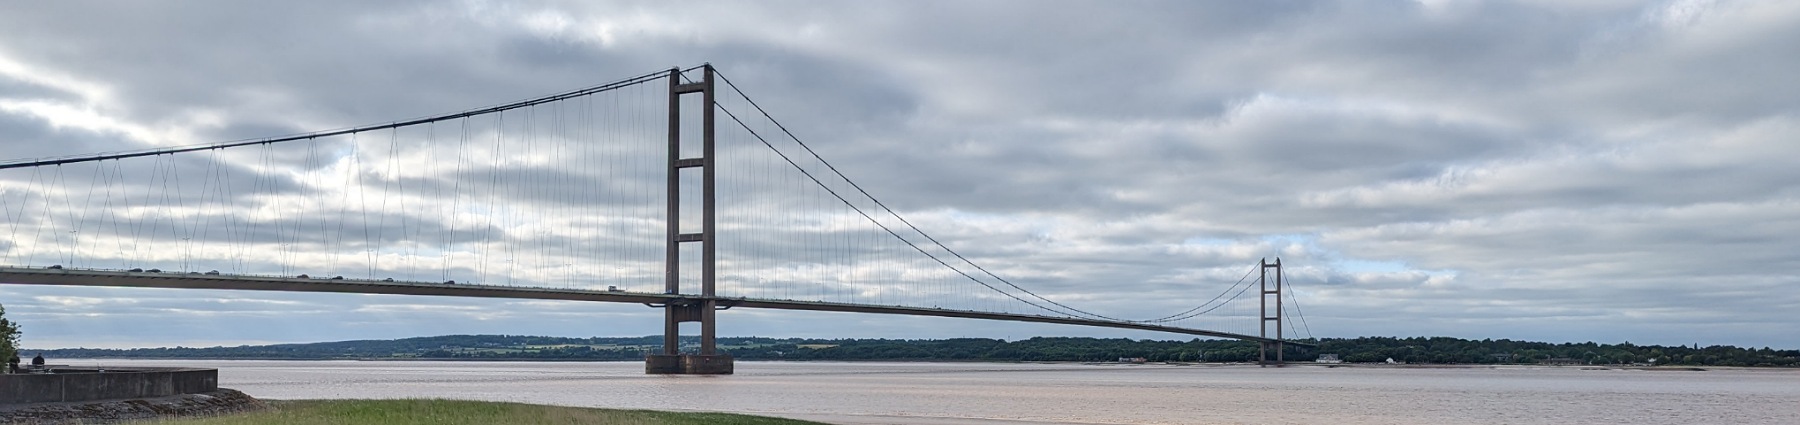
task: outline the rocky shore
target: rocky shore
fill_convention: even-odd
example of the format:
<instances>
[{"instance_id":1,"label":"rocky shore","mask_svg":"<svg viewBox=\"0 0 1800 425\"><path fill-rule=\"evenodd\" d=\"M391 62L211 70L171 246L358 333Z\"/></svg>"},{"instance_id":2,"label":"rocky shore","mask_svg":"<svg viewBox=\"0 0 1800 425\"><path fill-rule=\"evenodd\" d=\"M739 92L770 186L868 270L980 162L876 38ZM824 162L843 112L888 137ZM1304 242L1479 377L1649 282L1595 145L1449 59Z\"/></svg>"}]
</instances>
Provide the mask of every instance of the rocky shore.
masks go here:
<instances>
[{"instance_id":1,"label":"rocky shore","mask_svg":"<svg viewBox=\"0 0 1800 425\"><path fill-rule=\"evenodd\" d=\"M0 424L105 424L162 418L196 416L212 416L263 410L269 408L266 404L237 390L221 388L216 391L198 394L188 394L156 398L62 403L0 404Z\"/></svg>"}]
</instances>

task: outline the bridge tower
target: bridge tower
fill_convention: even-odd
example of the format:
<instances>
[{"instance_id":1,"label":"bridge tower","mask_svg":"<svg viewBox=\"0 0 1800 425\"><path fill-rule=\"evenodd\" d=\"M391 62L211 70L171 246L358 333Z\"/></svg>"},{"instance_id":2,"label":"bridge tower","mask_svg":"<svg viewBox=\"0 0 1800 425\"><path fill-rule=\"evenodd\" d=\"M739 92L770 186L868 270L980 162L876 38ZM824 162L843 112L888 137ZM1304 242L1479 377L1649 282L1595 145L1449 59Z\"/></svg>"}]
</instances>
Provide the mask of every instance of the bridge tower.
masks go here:
<instances>
[{"instance_id":1,"label":"bridge tower","mask_svg":"<svg viewBox=\"0 0 1800 425\"><path fill-rule=\"evenodd\" d=\"M669 94L666 243L665 272L666 294L680 294L681 243L701 243L700 279L702 298L674 300L661 306L665 311L664 341L661 353L646 356L646 374L733 374L734 358L717 352L716 341L715 259L716 255L715 214L715 74L712 65L702 65L702 77L698 82L683 83L683 72L678 68L671 68L669 76L670 90ZM683 233L681 218L681 172L691 168L698 168L701 175L701 197L702 223L699 233ZM701 156L693 158L682 158L681 97L690 94L701 94ZM679 343L679 325L683 322L701 322L699 353L681 353Z\"/></svg>"},{"instance_id":2,"label":"bridge tower","mask_svg":"<svg viewBox=\"0 0 1800 425\"><path fill-rule=\"evenodd\" d=\"M1259 323L1260 336L1265 340L1260 343L1259 358L1259 366L1266 367L1272 364L1279 367L1285 364L1283 352L1284 347L1282 303L1283 281L1282 265L1279 257L1273 263L1269 263L1266 258L1261 261L1261 291L1261 311ZM1269 339L1269 326L1271 322L1275 325L1273 343ZM1270 295L1274 296L1274 316L1270 315ZM1269 355L1272 347L1274 352L1274 361L1270 362ZM1270 269L1274 269L1272 281Z\"/></svg>"}]
</instances>

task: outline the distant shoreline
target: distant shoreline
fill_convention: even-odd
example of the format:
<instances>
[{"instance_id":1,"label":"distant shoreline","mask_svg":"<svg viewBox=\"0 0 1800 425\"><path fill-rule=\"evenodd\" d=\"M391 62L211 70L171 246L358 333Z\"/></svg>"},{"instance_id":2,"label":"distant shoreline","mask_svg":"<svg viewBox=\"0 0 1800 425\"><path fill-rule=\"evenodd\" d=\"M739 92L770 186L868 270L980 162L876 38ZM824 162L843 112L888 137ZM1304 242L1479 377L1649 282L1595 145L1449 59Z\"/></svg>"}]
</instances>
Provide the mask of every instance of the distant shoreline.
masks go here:
<instances>
[{"instance_id":1,"label":"distant shoreline","mask_svg":"<svg viewBox=\"0 0 1800 425\"><path fill-rule=\"evenodd\" d=\"M1391 369L1541 369L1628 370L1673 372L1679 371L1746 370L1800 370L1799 366L1697 366L1677 365L1655 366L1612 365L1491 364L1444 364L1318 363L1310 362L1291 362L1279 367ZM112 360L147 361L274 361L319 362L331 361L350 362L495 362L522 363L634 363L642 360L499 358L247 358L221 357L211 358L191 357L105 357L101 358L77 358L59 359L64 362L100 362ZM1120 362L1042 361L968 360L867 359L845 360L822 359L793 360L740 360L755 363L892 363L1005 364L1080 365L1105 366L1168 366L1201 367L1258 366L1255 362L1151 362L1142 363Z\"/></svg>"},{"instance_id":2,"label":"distant shoreline","mask_svg":"<svg viewBox=\"0 0 1800 425\"><path fill-rule=\"evenodd\" d=\"M741 361L1021 362L1113 363L1122 362L1235 364L1254 363L1265 354L1277 357L1254 342L1216 339L1164 340L1076 337L1035 337L1018 340L982 338L922 339L893 339L718 337L717 348ZM1555 343L1503 340L1476 340L1442 337L1365 337L1311 339L1312 347L1288 346L1281 352L1295 364L1337 359L1350 364L1379 366L1394 363L1431 366L1552 365L1608 367L1800 367L1800 350L1755 349L1729 346L1644 346L1631 344ZM572 338L517 335L444 335L386 340L365 340L225 347L175 347L120 349L71 348L33 351L54 359L93 358L259 360L461 361L577 361L636 362L664 349L661 336ZM698 348L698 339L687 338L679 341L683 350Z\"/></svg>"}]
</instances>

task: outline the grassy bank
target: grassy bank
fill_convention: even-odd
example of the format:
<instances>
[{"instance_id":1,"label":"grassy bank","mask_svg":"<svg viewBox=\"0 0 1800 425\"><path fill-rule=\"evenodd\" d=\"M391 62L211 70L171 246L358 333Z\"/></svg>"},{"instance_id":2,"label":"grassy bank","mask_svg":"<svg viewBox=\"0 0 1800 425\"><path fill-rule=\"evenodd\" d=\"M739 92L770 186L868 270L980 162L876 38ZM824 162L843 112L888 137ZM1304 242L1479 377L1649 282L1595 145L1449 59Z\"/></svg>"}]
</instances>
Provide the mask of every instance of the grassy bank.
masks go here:
<instances>
[{"instance_id":1,"label":"grassy bank","mask_svg":"<svg viewBox=\"0 0 1800 425\"><path fill-rule=\"evenodd\" d=\"M300 401L273 401L273 411L210 418L169 420L149 423L161 425L223 425L298 424L339 425L378 424L387 425L466 424L470 425L543 424L693 425L707 424L778 425L808 425L817 423L795 420L720 413L692 413L581 408L509 403L445 400L304 400Z\"/></svg>"}]
</instances>

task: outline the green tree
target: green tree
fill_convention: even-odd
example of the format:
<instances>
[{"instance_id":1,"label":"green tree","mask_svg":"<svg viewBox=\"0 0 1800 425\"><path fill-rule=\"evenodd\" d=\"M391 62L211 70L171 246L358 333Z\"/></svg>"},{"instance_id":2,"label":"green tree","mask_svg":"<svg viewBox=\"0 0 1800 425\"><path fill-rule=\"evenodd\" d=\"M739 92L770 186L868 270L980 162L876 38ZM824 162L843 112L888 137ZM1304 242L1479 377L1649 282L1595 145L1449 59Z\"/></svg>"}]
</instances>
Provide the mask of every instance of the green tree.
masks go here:
<instances>
[{"instance_id":1,"label":"green tree","mask_svg":"<svg viewBox=\"0 0 1800 425\"><path fill-rule=\"evenodd\" d=\"M17 346L20 333L19 328L17 324L5 318L5 310L3 305L0 305L0 363L11 358L17 354Z\"/></svg>"}]
</instances>

